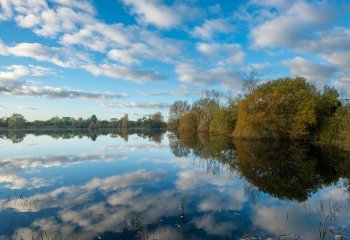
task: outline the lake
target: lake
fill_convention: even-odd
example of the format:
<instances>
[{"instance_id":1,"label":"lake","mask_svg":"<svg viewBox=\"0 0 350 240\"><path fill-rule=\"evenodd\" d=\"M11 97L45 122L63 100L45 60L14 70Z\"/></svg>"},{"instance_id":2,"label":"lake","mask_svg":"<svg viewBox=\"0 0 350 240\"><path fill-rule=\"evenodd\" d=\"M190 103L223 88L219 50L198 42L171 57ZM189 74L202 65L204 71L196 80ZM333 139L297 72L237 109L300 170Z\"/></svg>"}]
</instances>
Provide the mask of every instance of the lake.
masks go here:
<instances>
[{"instance_id":1,"label":"lake","mask_svg":"<svg viewBox=\"0 0 350 240\"><path fill-rule=\"evenodd\" d=\"M37 133L9 132L0 134L0 239L48 239L248 239L350 239L350 155L333 148L316 146L304 143L286 143L247 141L238 141L227 137L198 135L194 136L177 136L169 132L132 132L102 133L56 132Z\"/></svg>"}]
</instances>

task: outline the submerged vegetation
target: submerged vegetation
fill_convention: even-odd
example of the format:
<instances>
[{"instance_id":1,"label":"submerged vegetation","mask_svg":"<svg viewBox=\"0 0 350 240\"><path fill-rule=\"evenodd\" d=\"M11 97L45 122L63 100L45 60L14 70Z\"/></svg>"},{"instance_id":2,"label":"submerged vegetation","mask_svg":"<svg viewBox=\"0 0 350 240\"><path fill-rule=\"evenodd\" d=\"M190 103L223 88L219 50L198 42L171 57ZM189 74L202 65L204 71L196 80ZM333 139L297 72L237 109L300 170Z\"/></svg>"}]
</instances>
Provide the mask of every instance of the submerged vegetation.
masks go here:
<instances>
[{"instance_id":1,"label":"submerged vegetation","mask_svg":"<svg viewBox=\"0 0 350 240\"><path fill-rule=\"evenodd\" d=\"M325 86L321 91L312 83L301 77L289 78L282 78L258 85L254 75L244 81L244 95L236 98L215 91L207 92L205 96L197 100L191 105L184 101L177 101L171 106L170 111L168 125L172 130L181 134L199 132L208 134L223 134L232 135L237 138L281 140L315 141L339 145L346 149L350 149L350 105L340 100L340 95L334 87Z\"/></svg>"}]
</instances>

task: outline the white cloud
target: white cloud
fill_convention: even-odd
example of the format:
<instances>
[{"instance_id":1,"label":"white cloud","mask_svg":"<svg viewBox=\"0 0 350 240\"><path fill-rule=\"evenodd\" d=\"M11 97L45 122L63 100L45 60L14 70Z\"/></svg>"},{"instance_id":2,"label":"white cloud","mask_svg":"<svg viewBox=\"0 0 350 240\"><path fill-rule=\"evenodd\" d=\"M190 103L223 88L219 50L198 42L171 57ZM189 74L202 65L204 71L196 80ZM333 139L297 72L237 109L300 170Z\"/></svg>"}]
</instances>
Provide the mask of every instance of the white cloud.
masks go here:
<instances>
[{"instance_id":1,"label":"white cloud","mask_svg":"<svg viewBox=\"0 0 350 240\"><path fill-rule=\"evenodd\" d=\"M83 27L77 31L70 33L65 33L61 38L61 43L68 46L77 45L83 46L86 48L94 51L103 52L110 46L114 47L117 46L122 47L128 45L131 41L131 36L128 30L121 24L108 25L103 23L95 23L93 24L88 24Z\"/></svg>"},{"instance_id":2,"label":"white cloud","mask_svg":"<svg viewBox=\"0 0 350 240\"><path fill-rule=\"evenodd\" d=\"M38 61L49 62L64 68L72 68L80 66L84 62L88 62L90 61L89 57L85 54L78 52L68 48L48 47L38 43L19 43L14 46L6 46L0 43L0 55L7 55L19 57L27 57L32 58Z\"/></svg>"},{"instance_id":3,"label":"white cloud","mask_svg":"<svg viewBox=\"0 0 350 240\"><path fill-rule=\"evenodd\" d=\"M114 64L102 64L100 65L88 65L84 66L85 69L91 73L96 76L103 75L114 78L118 78L128 80L137 83L142 83L154 81L161 81L165 80L165 77L159 74L158 72L146 70L137 70Z\"/></svg>"},{"instance_id":4,"label":"white cloud","mask_svg":"<svg viewBox=\"0 0 350 240\"><path fill-rule=\"evenodd\" d=\"M83 11L86 12L93 14L95 13L95 11L93 7L88 1L84 0L51 0L51 1L66 7L75 8Z\"/></svg>"},{"instance_id":5,"label":"white cloud","mask_svg":"<svg viewBox=\"0 0 350 240\"><path fill-rule=\"evenodd\" d=\"M6 18L2 18L7 20L13 16L20 27L33 29L34 33L40 36L49 37L55 37L64 32L69 32L75 30L80 26L84 24L91 24L94 20L94 10L91 4L87 1L73 0L75 1L59 0L54 0L51 2L56 4L50 8L46 1L42 0L19 1L14 1L2 0L2 3L5 7Z\"/></svg>"},{"instance_id":6,"label":"white cloud","mask_svg":"<svg viewBox=\"0 0 350 240\"><path fill-rule=\"evenodd\" d=\"M113 60L119 62L123 64L130 65L137 63L139 62L135 59L133 57L130 53L129 51L125 50L113 49L108 52L108 57Z\"/></svg>"},{"instance_id":7,"label":"white cloud","mask_svg":"<svg viewBox=\"0 0 350 240\"><path fill-rule=\"evenodd\" d=\"M199 69L192 65L187 63L181 63L176 66L176 72L178 76L179 81L186 83L190 83L195 84L206 86L210 86L214 85L219 86L223 86L233 88L237 88L241 86L240 77L240 73L235 70L228 68L219 67L206 70L202 69Z\"/></svg>"},{"instance_id":8,"label":"white cloud","mask_svg":"<svg viewBox=\"0 0 350 240\"><path fill-rule=\"evenodd\" d=\"M30 74L28 73L30 73L27 68L21 65L11 65L13 66L4 67L4 70L6 71L0 71L0 86L5 86L9 84L12 85L12 84L16 84L19 79Z\"/></svg>"},{"instance_id":9,"label":"white cloud","mask_svg":"<svg viewBox=\"0 0 350 240\"><path fill-rule=\"evenodd\" d=\"M170 104L166 103L161 103L143 102L135 102L131 101L129 102L119 102L109 103L105 103L105 106L111 108L135 108L152 109L168 109L170 106Z\"/></svg>"},{"instance_id":10,"label":"white cloud","mask_svg":"<svg viewBox=\"0 0 350 240\"><path fill-rule=\"evenodd\" d=\"M331 54L337 52L350 51L350 40L349 42L350 34L350 29L342 27L335 27L329 30L317 32L316 36L314 38L305 40L300 43L296 48L297 51L314 53L319 54Z\"/></svg>"},{"instance_id":11,"label":"white cloud","mask_svg":"<svg viewBox=\"0 0 350 240\"><path fill-rule=\"evenodd\" d=\"M192 33L193 36L199 38L205 39L209 39L213 38L216 34L226 34L231 33L234 29L234 27L225 19L215 19L213 20L206 20L203 24L203 25L195 27Z\"/></svg>"},{"instance_id":12,"label":"white cloud","mask_svg":"<svg viewBox=\"0 0 350 240\"><path fill-rule=\"evenodd\" d=\"M146 0L123 0L124 4L132 7L132 12L138 16L138 22L145 24L151 24L161 28L168 28L179 25L181 22L181 17L176 14L171 8L155 0L148 1Z\"/></svg>"},{"instance_id":13,"label":"white cloud","mask_svg":"<svg viewBox=\"0 0 350 240\"><path fill-rule=\"evenodd\" d=\"M327 24L333 20L334 12L331 6L323 3L316 4L312 4L302 1L297 1L291 6L287 10L279 12L279 14L271 19L265 21L253 28L250 34L252 41L252 45L257 48L270 47L292 47L297 45L302 40L307 38L318 29L324 28Z\"/></svg>"},{"instance_id":14,"label":"white cloud","mask_svg":"<svg viewBox=\"0 0 350 240\"><path fill-rule=\"evenodd\" d=\"M41 97L43 96L53 98L60 98L83 99L96 99L100 100L103 99L124 98L128 95L124 93L116 94L118 93L106 93L88 92L74 89L54 87L48 86L41 87L29 86L22 86L15 88L8 88L5 90L3 90L3 94L14 96L36 96ZM0 91L1 94L1 88Z\"/></svg>"},{"instance_id":15,"label":"white cloud","mask_svg":"<svg viewBox=\"0 0 350 240\"><path fill-rule=\"evenodd\" d=\"M0 21L9 20L7 19L11 18L13 13L12 12L12 8L11 10L10 3L6 0L0 0Z\"/></svg>"},{"instance_id":16,"label":"white cloud","mask_svg":"<svg viewBox=\"0 0 350 240\"><path fill-rule=\"evenodd\" d=\"M304 77L308 80L311 81L315 81L317 85L322 86L328 83L334 76L338 69L333 66L325 64L317 63L313 63L308 61L303 58L299 57L296 57L292 59L284 62L284 64L290 68L290 72L294 75L296 75Z\"/></svg>"},{"instance_id":17,"label":"white cloud","mask_svg":"<svg viewBox=\"0 0 350 240\"><path fill-rule=\"evenodd\" d=\"M245 52L243 52L240 45L238 44L229 44L209 43L198 43L196 46L198 51L203 54L210 57L211 58L216 58L219 63L219 65L222 64L242 64L244 61L246 56Z\"/></svg>"},{"instance_id":18,"label":"white cloud","mask_svg":"<svg viewBox=\"0 0 350 240\"><path fill-rule=\"evenodd\" d=\"M129 96L124 93L106 93L88 92L74 89L45 86L44 87L28 86L24 85L26 81L20 81L27 77L43 77L54 73L52 69L39 66L31 65L27 66L19 65L10 65L12 66L3 67L4 71L0 71L0 94L10 96L37 96L41 97L44 96L54 98L64 98L87 99L104 99L123 98Z\"/></svg>"},{"instance_id":19,"label":"white cloud","mask_svg":"<svg viewBox=\"0 0 350 240\"><path fill-rule=\"evenodd\" d=\"M170 6L163 4L161 0L122 0L124 4L131 8L131 12L137 16L137 20L140 24L149 25L153 25L159 28L167 29L178 26L185 20L190 20L196 17L201 14L200 10L188 6L180 3L176 3Z\"/></svg>"}]
</instances>

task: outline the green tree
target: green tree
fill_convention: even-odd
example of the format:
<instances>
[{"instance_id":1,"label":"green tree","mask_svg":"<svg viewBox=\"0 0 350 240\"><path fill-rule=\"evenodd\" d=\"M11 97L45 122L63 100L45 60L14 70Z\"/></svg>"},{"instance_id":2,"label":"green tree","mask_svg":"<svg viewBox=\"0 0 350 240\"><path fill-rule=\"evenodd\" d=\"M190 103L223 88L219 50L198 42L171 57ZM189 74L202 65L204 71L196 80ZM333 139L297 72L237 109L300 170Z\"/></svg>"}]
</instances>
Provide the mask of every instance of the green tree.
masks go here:
<instances>
[{"instance_id":1,"label":"green tree","mask_svg":"<svg viewBox=\"0 0 350 240\"><path fill-rule=\"evenodd\" d=\"M223 108L219 110L218 110L210 123L209 128L210 133L227 134L231 134L234 128L235 122L236 121L235 118L234 113L232 113L229 109Z\"/></svg>"},{"instance_id":2,"label":"green tree","mask_svg":"<svg viewBox=\"0 0 350 240\"><path fill-rule=\"evenodd\" d=\"M9 118L8 119L8 128L13 129L21 129L25 127L25 123L26 121L23 115L15 113L16 114L14 114Z\"/></svg>"}]
</instances>

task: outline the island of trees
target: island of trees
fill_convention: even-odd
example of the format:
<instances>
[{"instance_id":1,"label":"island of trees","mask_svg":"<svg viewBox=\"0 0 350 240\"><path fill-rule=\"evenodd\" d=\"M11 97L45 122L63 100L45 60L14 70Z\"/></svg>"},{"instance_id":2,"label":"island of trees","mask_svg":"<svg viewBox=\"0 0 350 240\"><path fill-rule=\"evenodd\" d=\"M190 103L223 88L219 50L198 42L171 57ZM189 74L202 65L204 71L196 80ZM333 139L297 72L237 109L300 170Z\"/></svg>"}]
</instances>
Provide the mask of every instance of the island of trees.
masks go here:
<instances>
[{"instance_id":1,"label":"island of trees","mask_svg":"<svg viewBox=\"0 0 350 240\"><path fill-rule=\"evenodd\" d=\"M340 95L335 88L327 86L320 90L312 83L301 77L289 78L281 78L258 85L255 76L245 79L244 86L244 95L234 98L229 94L224 95L215 91L207 92L205 96L198 99L190 105L187 101L177 101L171 105L169 114L168 127L178 134L191 134L199 132L210 134L226 134L238 138L269 140L283 140L314 141L334 144L350 151L350 103L340 99Z\"/></svg>"}]
</instances>

